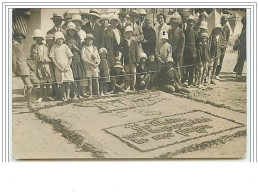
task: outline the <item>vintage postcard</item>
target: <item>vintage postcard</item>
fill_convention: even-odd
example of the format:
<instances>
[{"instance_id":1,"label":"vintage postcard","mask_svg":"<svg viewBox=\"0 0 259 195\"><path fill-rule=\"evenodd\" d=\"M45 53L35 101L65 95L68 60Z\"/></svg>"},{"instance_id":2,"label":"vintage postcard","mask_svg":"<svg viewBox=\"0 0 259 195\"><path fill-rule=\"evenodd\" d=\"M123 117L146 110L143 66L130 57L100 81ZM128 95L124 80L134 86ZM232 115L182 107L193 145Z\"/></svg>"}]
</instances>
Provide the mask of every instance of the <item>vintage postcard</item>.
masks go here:
<instances>
[{"instance_id":1,"label":"vintage postcard","mask_svg":"<svg viewBox=\"0 0 259 195\"><path fill-rule=\"evenodd\" d=\"M131 6L131 8L103 8L83 7L79 9L59 8L12 8L12 62L10 74L12 78L12 154L14 159L145 159L242 158L246 157L247 133L247 70L246 59L247 41L246 36L247 10L243 8L173 8L145 8Z\"/></svg>"}]
</instances>

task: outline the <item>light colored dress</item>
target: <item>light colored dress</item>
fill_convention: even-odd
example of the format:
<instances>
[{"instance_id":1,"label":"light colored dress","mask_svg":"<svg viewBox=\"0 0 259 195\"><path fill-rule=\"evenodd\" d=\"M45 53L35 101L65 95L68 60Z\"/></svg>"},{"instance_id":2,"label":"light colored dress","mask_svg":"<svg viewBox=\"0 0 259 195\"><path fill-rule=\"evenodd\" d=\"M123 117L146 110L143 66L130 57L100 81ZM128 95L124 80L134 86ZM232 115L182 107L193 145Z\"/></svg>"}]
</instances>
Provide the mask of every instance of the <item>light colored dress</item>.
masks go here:
<instances>
[{"instance_id":1,"label":"light colored dress","mask_svg":"<svg viewBox=\"0 0 259 195\"><path fill-rule=\"evenodd\" d=\"M65 44L60 45L55 44L51 49L49 57L52 58L54 58L58 64L62 67L68 66L67 65L70 59L73 55L71 51L67 45ZM55 74L56 80L58 84L62 84L64 82L72 82L74 81L72 69L71 70L70 66L68 70L64 72L57 68L59 67L55 67Z\"/></svg>"}]
</instances>

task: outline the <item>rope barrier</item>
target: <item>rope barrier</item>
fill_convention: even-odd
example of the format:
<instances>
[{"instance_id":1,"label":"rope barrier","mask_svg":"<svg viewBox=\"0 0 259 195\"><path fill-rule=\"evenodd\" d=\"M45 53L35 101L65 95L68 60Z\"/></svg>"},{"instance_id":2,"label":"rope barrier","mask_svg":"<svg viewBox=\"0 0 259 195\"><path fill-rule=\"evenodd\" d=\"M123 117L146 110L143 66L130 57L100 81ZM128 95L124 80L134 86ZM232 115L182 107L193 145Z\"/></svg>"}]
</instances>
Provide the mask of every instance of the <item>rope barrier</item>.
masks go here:
<instances>
[{"instance_id":1,"label":"rope barrier","mask_svg":"<svg viewBox=\"0 0 259 195\"><path fill-rule=\"evenodd\" d=\"M89 78L86 78L78 80L74 80L74 82L87 81L91 80L92 79L100 79L113 78L128 76L132 76L140 74L154 73L158 73L160 71L146 71L148 72L134 73L121 75L106 77ZM33 86L46 85L58 84L58 82L47 82L45 83L33 84ZM210 59L210 61L212 61L217 58L218 58L222 55L227 52L227 50L218 55ZM192 66L197 66L197 63L194 64L186 65L179 67L182 68ZM24 89L25 88L29 85L24 85ZM107 82L105 81L99 81L99 83L102 82ZM239 44L236 44L232 46L238 45Z\"/></svg>"}]
</instances>

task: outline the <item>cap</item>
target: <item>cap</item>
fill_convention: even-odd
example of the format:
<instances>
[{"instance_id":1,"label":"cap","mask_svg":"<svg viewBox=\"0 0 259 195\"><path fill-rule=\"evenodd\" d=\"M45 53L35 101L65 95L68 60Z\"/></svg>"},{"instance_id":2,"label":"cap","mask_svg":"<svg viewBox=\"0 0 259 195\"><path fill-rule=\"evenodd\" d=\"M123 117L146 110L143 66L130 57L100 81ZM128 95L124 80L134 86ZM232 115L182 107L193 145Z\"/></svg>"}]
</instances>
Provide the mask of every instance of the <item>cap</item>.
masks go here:
<instances>
[{"instance_id":1,"label":"cap","mask_svg":"<svg viewBox=\"0 0 259 195\"><path fill-rule=\"evenodd\" d=\"M99 53L99 54L104 53L108 54L107 53L107 49L105 48L100 48Z\"/></svg>"},{"instance_id":2,"label":"cap","mask_svg":"<svg viewBox=\"0 0 259 195\"><path fill-rule=\"evenodd\" d=\"M140 58L144 58L147 59L147 57L146 53L142 52L144 53L141 53Z\"/></svg>"},{"instance_id":3,"label":"cap","mask_svg":"<svg viewBox=\"0 0 259 195\"><path fill-rule=\"evenodd\" d=\"M95 39L93 35L94 34L89 33L87 35L86 33L85 40L88 38L90 38L94 40Z\"/></svg>"}]
</instances>

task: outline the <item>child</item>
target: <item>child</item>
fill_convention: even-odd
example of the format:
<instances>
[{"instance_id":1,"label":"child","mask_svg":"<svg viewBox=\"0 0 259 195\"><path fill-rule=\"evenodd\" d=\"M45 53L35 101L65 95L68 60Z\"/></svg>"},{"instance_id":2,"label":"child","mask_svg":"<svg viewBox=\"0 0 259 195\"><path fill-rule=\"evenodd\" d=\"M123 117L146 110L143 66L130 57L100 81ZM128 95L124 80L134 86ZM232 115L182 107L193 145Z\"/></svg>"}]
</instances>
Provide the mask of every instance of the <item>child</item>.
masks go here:
<instances>
[{"instance_id":1,"label":"child","mask_svg":"<svg viewBox=\"0 0 259 195\"><path fill-rule=\"evenodd\" d=\"M150 73L149 75L148 70L146 64L145 64L147 59L147 55L144 53L143 52L140 56L140 63L138 67L137 68L137 88L141 90L145 90L149 88L150 78Z\"/></svg>"},{"instance_id":2,"label":"child","mask_svg":"<svg viewBox=\"0 0 259 195\"><path fill-rule=\"evenodd\" d=\"M55 66L51 60L50 65L50 69L52 84L52 96L54 99L58 99L58 95L57 84L55 76ZM55 39L53 34L47 34L46 37L46 47L48 48L48 52L49 54L52 47L55 43Z\"/></svg>"},{"instance_id":3,"label":"child","mask_svg":"<svg viewBox=\"0 0 259 195\"><path fill-rule=\"evenodd\" d=\"M49 55L53 62L55 66L55 74L56 80L58 84L58 89L59 93L62 92L63 96L62 100L66 102L70 99L70 83L74 81L72 70L70 67L71 66L73 54L72 53L68 46L64 43L65 39L63 33L59 32L56 32L54 36L55 36L55 44L51 49L50 55Z\"/></svg>"},{"instance_id":4,"label":"child","mask_svg":"<svg viewBox=\"0 0 259 195\"><path fill-rule=\"evenodd\" d=\"M158 81L160 89L166 92L170 93L177 92L181 92L190 93L190 91L182 86L177 70L173 68L173 58L168 58L166 63L159 73L158 77Z\"/></svg>"},{"instance_id":5,"label":"child","mask_svg":"<svg viewBox=\"0 0 259 195\"><path fill-rule=\"evenodd\" d=\"M17 76L20 76L23 81L24 85L26 85L26 87L27 91L26 91L28 103L28 107L31 107L31 97L33 86L39 85L39 81L34 73L30 68L27 63L27 59L23 46L23 42L26 37L22 31L21 29L15 29L13 33L12 52L12 69L13 73Z\"/></svg>"},{"instance_id":6,"label":"child","mask_svg":"<svg viewBox=\"0 0 259 195\"><path fill-rule=\"evenodd\" d=\"M93 82L95 83L97 94L98 97L99 95L99 80L98 82L99 74L99 69L98 65L100 64L100 58L97 47L93 46L94 38L93 34L86 34L85 43L83 46L81 54L82 55L82 59L86 73L86 77L87 77L90 95L90 98L92 98L93 92Z\"/></svg>"},{"instance_id":7,"label":"child","mask_svg":"<svg viewBox=\"0 0 259 195\"><path fill-rule=\"evenodd\" d=\"M111 82L110 81L110 73L107 57L107 49L103 48L102 47L99 51L100 59L101 59L99 67L100 69L100 94L101 96L109 94L107 92L107 83Z\"/></svg>"},{"instance_id":8,"label":"child","mask_svg":"<svg viewBox=\"0 0 259 195\"><path fill-rule=\"evenodd\" d=\"M207 79L208 64L211 64L210 52L210 48L208 40L208 34L206 33L201 33L199 39L200 41L197 47L197 52L198 70L198 88L201 88L201 86L203 82L204 77L205 77L206 81L204 82L209 81L210 77L210 73L207 81L206 77Z\"/></svg>"},{"instance_id":9,"label":"child","mask_svg":"<svg viewBox=\"0 0 259 195\"><path fill-rule=\"evenodd\" d=\"M153 53L152 52L149 56L147 62L146 60L146 65L149 71L150 77L150 85L149 83L150 89L154 89L157 88L157 77L159 69L158 63L155 60L155 54Z\"/></svg>"},{"instance_id":10,"label":"child","mask_svg":"<svg viewBox=\"0 0 259 195\"><path fill-rule=\"evenodd\" d=\"M220 65L221 48L223 43L224 39L221 32L221 27L218 23L212 31L210 39L210 52L211 56L214 60L213 61L213 65L212 70L208 70L211 71L211 75L210 82L211 84L215 84L214 79L215 72L218 65Z\"/></svg>"},{"instance_id":11,"label":"child","mask_svg":"<svg viewBox=\"0 0 259 195\"><path fill-rule=\"evenodd\" d=\"M163 67L164 67L165 64L169 57L172 57L172 46L167 42L168 40L168 36L167 32L164 31L162 35L161 36L161 40L159 45L157 46L156 51L156 55L159 65L159 70Z\"/></svg>"},{"instance_id":12,"label":"child","mask_svg":"<svg viewBox=\"0 0 259 195\"><path fill-rule=\"evenodd\" d=\"M126 76L126 90L128 91L130 89L134 91L135 91L136 77L136 67L139 61L139 49L137 41L136 41L132 38L133 34L133 29L131 26L127 26L125 29L125 34L126 38L122 41L119 47L123 56L124 65L126 73L127 74L129 74L129 76Z\"/></svg>"},{"instance_id":13,"label":"child","mask_svg":"<svg viewBox=\"0 0 259 195\"><path fill-rule=\"evenodd\" d=\"M71 67L73 74L73 75L75 81L73 87L74 99L82 98L81 93L81 87L80 82L85 76L85 71L82 63L81 62L81 40L78 34L77 33L76 25L74 23L70 22L67 27L66 30L66 43L70 49L73 54Z\"/></svg>"},{"instance_id":14,"label":"child","mask_svg":"<svg viewBox=\"0 0 259 195\"><path fill-rule=\"evenodd\" d=\"M40 87L41 89L41 96L37 101L37 103L40 103L43 99L46 100L54 100L50 95L50 85L52 81L50 67L50 63L51 61L48 56L49 54L48 47L43 43L45 39L45 37L42 31L38 29L36 29L33 36L31 37L37 42L31 46L31 58L35 60L36 64L36 75L40 81L41 83Z\"/></svg>"},{"instance_id":15,"label":"child","mask_svg":"<svg viewBox=\"0 0 259 195\"><path fill-rule=\"evenodd\" d=\"M121 63L118 59L115 63L115 64L112 68L110 73L111 77L111 81L113 93L125 92L125 82L126 80L125 75L125 71L123 67L122 68Z\"/></svg>"}]
</instances>

